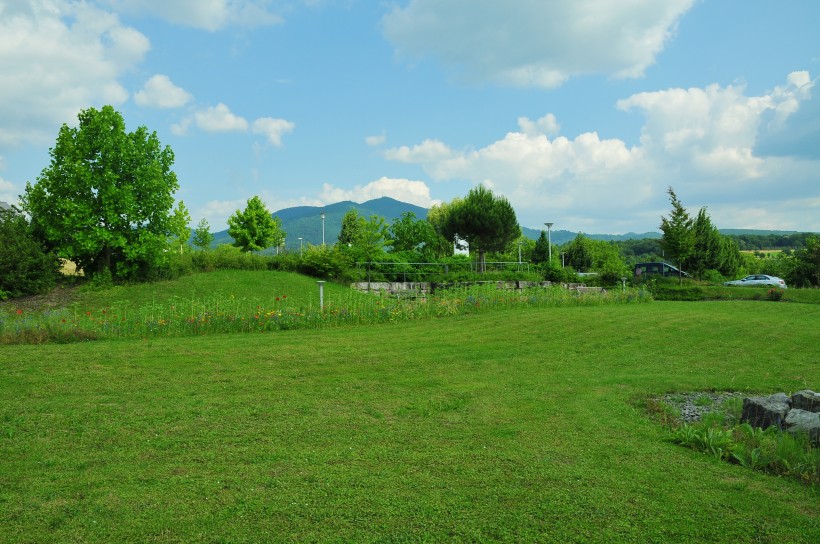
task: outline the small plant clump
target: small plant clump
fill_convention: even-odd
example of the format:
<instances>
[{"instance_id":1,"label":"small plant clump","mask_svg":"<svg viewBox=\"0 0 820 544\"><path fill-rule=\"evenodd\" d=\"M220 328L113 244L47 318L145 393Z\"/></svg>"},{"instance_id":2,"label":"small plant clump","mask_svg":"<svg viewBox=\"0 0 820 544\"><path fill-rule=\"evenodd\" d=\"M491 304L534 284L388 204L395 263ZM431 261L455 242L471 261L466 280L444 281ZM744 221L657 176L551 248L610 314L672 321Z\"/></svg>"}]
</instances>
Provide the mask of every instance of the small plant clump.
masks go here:
<instances>
[{"instance_id":1,"label":"small plant clump","mask_svg":"<svg viewBox=\"0 0 820 544\"><path fill-rule=\"evenodd\" d=\"M662 423L671 427L671 441L723 460L755 470L760 470L773 474L794 477L813 486L820 485L820 449L813 446L806 435L789 433L772 426L766 429L755 428L746 422L740 422L739 417L742 404L734 397L722 406L727 410L706 413L700 421L691 422L681 421L679 410L676 417L668 415L676 410L655 399L649 409L656 414L661 414Z\"/></svg>"}]
</instances>

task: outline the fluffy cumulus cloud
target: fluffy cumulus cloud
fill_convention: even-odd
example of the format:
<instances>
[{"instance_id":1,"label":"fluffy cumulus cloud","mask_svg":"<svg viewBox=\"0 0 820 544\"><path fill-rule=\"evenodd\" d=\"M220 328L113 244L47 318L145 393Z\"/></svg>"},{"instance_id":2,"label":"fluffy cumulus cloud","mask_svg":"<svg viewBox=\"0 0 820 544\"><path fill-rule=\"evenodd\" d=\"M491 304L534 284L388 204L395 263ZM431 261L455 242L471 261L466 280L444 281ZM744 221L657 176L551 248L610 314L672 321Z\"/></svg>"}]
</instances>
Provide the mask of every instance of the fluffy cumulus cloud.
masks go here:
<instances>
[{"instance_id":1,"label":"fluffy cumulus cloud","mask_svg":"<svg viewBox=\"0 0 820 544\"><path fill-rule=\"evenodd\" d=\"M73 121L78 111L92 104L121 104L130 96L119 82L119 77L139 64L150 47L149 40L137 30L122 24L116 15L100 9L91 3L54 0L31 0L27 2L5 2L0 5L0 84L0 147L30 142L41 143L52 140L60 124Z\"/></svg>"},{"instance_id":2,"label":"fluffy cumulus cloud","mask_svg":"<svg viewBox=\"0 0 820 544\"><path fill-rule=\"evenodd\" d=\"M395 6L382 20L383 33L401 56L407 58L434 57L466 79L521 86L556 87L574 75L598 73L619 77L639 77L651 65L675 31L678 20L693 4L695 0L632 0L628 2L613 2L605 0L578 0L571 2L546 2L539 0L411 0L405 7Z\"/></svg>"},{"instance_id":3,"label":"fluffy cumulus cloud","mask_svg":"<svg viewBox=\"0 0 820 544\"><path fill-rule=\"evenodd\" d=\"M295 123L284 119L269 117L259 117L251 123L246 119L233 113L225 103L220 103L215 106L202 108L185 118L181 122L171 126L171 131L178 136L182 136L188 133L190 127L193 126L205 132L250 132L264 136L267 142L274 146L279 147L283 145L282 139L283 135L292 132L295 128Z\"/></svg>"},{"instance_id":4,"label":"fluffy cumulus cloud","mask_svg":"<svg viewBox=\"0 0 820 544\"><path fill-rule=\"evenodd\" d=\"M742 87L712 85L705 88L675 89L633 95L615 104L620 109L645 115L640 144L630 147L619 139L604 139L592 131L569 138L558 134L558 120L551 114L534 121L527 118L518 118L518 129L479 149L453 149L442 141L426 140L419 144L388 149L383 154L389 160L418 164L436 181L465 180L486 185L509 197L525 226L536 226L559 215L568 227L592 232L625 232L639 225L657 225L659 216L667 212L666 187L674 186L682 200L694 208L707 205L719 226L741 228L777 224L779 228L820 229L818 204L788 198L789 194L811 194L816 192L818 162L784 157L762 157L754 153L756 139L773 122L786 123L810 96L810 74L799 72L788 75L787 82L760 96L747 96ZM760 209L771 215L765 222L757 215Z\"/></svg>"},{"instance_id":5,"label":"fluffy cumulus cloud","mask_svg":"<svg viewBox=\"0 0 820 544\"><path fill-rule=\"evenodd\" d=\"M151 77L145 84L143 88L134 95L134 100L138 105L143 106L161 108L176 108L186 105L193 97L185 90L173 84L167 75L158 74Z\"/></svg>"},{"instance_id":6,"label":"fluffy cumulus cloud","mask_svg":"<svg viewBox=\"0 0 820 544\"><path fill-rule=\"evenodd\" d=\"M364 185L359 185L350 190L338 188L325 183L319 198L325 204L343 201L363 202L382 197L390 197L394 199L424 207L429 207L438 202L432 199L430 195L430 189L424 182L420 181L383 177Z\"/></svg>"},{"instance_id":7,"label":"fluffy cumulus cloud","mask_svg":"<svg viewBox=\"0 0 820 544\"><path fill-rule=\"evenodd\" d=\"M214 31L229 25L249 26L251 27L275 24L282 21L280 16L270 11L268 7L269 1L258 0L101 0L101 3L121 12L137 15L157 17L172 23Z\"/></svg>"},{"instance_id":8,"label":"fluffy cumulus cloud","mask_svg":"<svg viewBox=\"0 0 820 544\"><path fill-rule=\"evenodd\" d=\"M228 107L220 102L217 106L205 108L196 112L193 117L193 121L198 128L207 132L223 132L236 131L243 132L247 131L249 125L247 120L232 113Z\"/></svg>"}]
</instances>

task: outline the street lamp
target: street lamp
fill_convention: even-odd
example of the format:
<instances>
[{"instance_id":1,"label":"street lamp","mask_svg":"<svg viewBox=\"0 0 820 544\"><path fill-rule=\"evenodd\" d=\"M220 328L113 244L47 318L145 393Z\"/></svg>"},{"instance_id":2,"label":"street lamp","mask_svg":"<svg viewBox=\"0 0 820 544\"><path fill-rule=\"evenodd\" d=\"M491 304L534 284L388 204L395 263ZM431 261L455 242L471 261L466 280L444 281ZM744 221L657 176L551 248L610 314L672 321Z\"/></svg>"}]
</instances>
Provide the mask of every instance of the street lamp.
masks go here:
<instances>
[{"instance_id":1,"label":"street lamp","mask_svg":"<svg viewBox=\"0 0 820 544\"><path fill-rule=\"evenodd\" d=\"M303 253L303 237L299 237L298 239L300 243L300 257L302 257Z\"/></svg>"},{"instance_id":2,"label":"street lamp","mask_svg":"<svg viewBox=\"0 0 820 544\"><path fill-rule=\"evenodd\" d=\"M321 212L322 228L322 244L324 247L325 243L325 216L326 216L325 212Z\"/></svg>"},{"instance_id":3,"label":"street lamp","mask_svg":"<svg viewBox=\"0 0 820 544\"><path fill-rule=\"evenodd\" d=\"M549 261L551 267L551 227L552 227L554 223L552 222L546 222L545 225L547 227L548 231L548 263Z\"/></svg>"},{"instance_id":4,"label":"street lamp","mask_svg":"<svg viewBox=\"0 0 820 544\"><path fill-rule=\"evenodd\" d=\"M522 263L522 258L521 247L523 242L520 239L518 242L518 260L519 268L520 270L520 266Z\"/></svg>"}]
</instances>

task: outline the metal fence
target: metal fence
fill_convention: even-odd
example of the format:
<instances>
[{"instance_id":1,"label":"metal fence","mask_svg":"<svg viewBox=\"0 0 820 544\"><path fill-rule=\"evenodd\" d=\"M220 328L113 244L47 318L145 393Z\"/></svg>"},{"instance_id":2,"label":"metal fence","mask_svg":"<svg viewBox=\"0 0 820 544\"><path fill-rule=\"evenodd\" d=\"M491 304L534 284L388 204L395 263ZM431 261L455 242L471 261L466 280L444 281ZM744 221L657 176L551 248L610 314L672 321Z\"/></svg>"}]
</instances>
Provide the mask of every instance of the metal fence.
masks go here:
<instances>
[{"instance_id":1,"label":"metal fence","mask_svg":"<svg viewBox=\"0 0 820 544\"><path fill-rule=\"evenodd\" d=\"M476 261L456 263L438 263L390 262L370 261L370 262L356 262L357 268L366 272L367 282L371 281L371 277L376 276L383 277L388 281L423 281L431 276L442 275L447 275L451 273L464 272L479 273L482 264ZM484 272L530 272L532 264L528 262L484 262Z\"/></svg>"}]
</instances>

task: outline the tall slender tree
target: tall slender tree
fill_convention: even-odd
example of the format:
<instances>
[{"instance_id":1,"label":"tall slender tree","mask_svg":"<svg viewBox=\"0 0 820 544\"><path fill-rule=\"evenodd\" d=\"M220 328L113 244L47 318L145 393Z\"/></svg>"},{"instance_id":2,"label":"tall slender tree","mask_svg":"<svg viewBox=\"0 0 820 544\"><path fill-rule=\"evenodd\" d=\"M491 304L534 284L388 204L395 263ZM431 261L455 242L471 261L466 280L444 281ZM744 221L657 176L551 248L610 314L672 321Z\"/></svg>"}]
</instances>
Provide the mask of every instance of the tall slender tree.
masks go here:
<instances>
[{"instance_id":1,"label":"tall slender tree","mask_svg":"<svg viewBox=\"0 0 820 544\"><path fill-rule=\"evenodd\" d=\"M192 241L194 246L198 247L202 250L206 250L209 249L214 239L214 235L210 231L210 226L207 219L203 218L199 222L194 232Z\"/></svg>"},{"instance_id":2,"label":"tall slender tree","mask_svg":"<svg viewBox=\"0 0 820 544\"><path fill-rule=\"evenodd\" d=\"M660 228L662 232L661 244L665 251L675 260L679 270L679 281L682 282L682 272L683 264L686 260L693 253L695 245L695 235L693 227L694 221L678 199L672 187L667 190L672 207L669 218L662 216Z\"/></svg>"}]
</instances>

